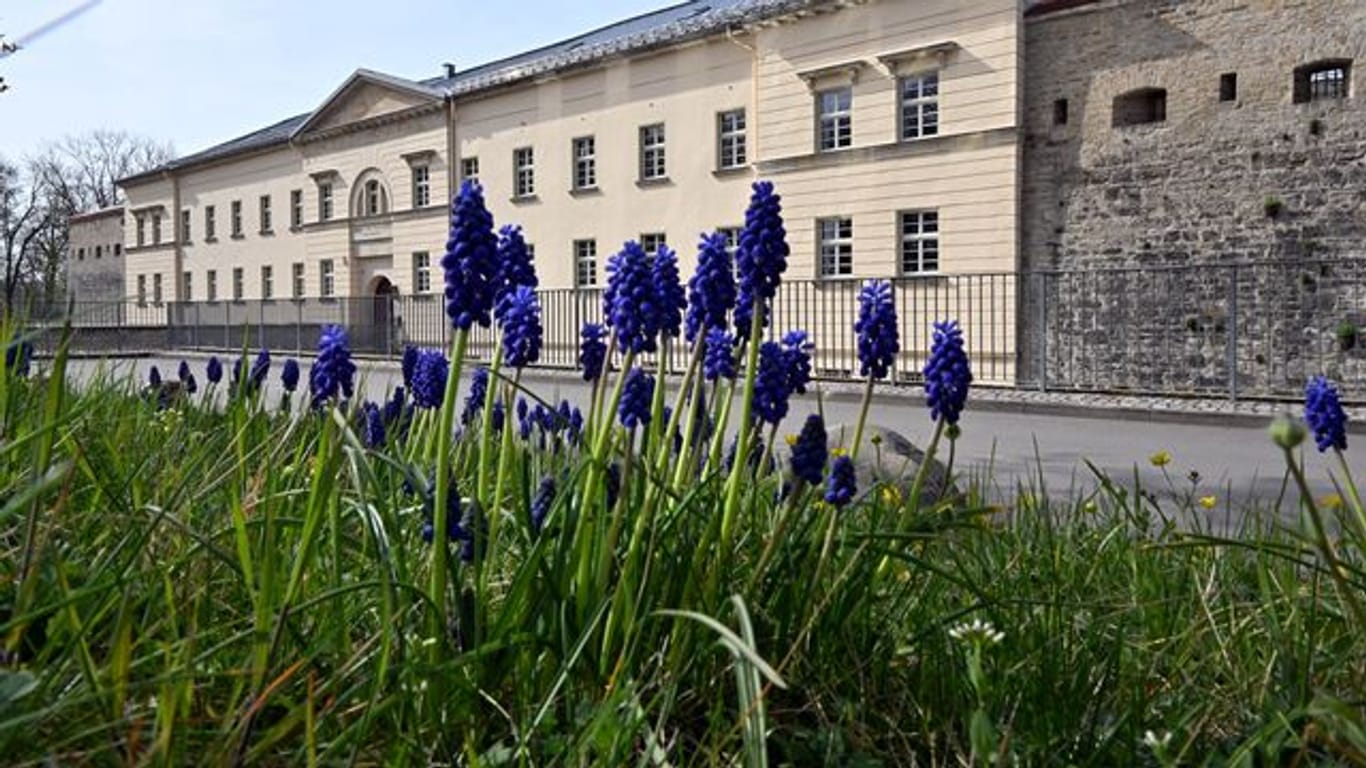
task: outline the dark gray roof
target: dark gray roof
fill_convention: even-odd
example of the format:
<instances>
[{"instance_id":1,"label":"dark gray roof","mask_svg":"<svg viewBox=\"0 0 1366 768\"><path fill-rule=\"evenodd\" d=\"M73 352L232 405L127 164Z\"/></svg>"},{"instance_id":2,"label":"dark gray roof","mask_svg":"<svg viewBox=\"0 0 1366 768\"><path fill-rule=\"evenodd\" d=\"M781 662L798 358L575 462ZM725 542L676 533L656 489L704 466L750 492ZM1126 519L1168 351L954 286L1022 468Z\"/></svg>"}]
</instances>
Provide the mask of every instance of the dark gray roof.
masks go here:
<instances>
[{"instance_id":1,"label":"dark gray roof","mask_svg":"<svg viewBox=\"0 0 1366 768\"><path fill-rule=\"evenodd\" d=\"M458 72L451 78L440 77L410 82L414 88L427 88L450 97L459 97L545 73L581 66L604 59L709 36L729 29L816 5L829 5L840 0L692 0L683 3L628 19L534 50ZM242 152L264 148L288 142L291 136L313 113L309 112L170 162L154 170L123 180L132 181Z\"/></svg>"}]
</instances>

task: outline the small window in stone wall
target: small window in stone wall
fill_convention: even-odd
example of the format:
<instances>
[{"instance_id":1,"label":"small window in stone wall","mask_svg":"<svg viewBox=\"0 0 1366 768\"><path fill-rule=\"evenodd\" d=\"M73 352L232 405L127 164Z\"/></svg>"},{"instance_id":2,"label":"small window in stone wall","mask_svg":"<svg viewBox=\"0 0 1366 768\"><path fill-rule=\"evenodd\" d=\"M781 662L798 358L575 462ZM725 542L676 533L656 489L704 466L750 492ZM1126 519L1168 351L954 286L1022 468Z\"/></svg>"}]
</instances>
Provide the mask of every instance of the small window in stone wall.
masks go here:
<instances>
[{"instance_id":1,"label":"small window in stone wall","mask_svg":"<svg viewBox=\"0 0 1366 768\"><path fill-rule=\"evenodd\" d=\"M1298 67L1294 70L1293 87L1293 103L1305 103L1315 101L1346 98L1349 93L1351 60L1342 59L1320 61Z\"/></svg>"},{"instance_id":2,"label":"small window in stone wall","mask_svg":"<svg viewBox=\"0 0 1366 768\"><path fill-rule=\"evenodd\" d=\"M1055 100L1053 104L1053 124L1056 126L1062 126L1068 124L1069 112L1069 103L1067 98L1061 98Z\"/></svg>"},{"instance_id":3,"label":"small window in stone wall","mask_svg":"<svg viewBox=\"0 0 1366 768\"><path fill-rule=\"evenodd\" d=\"M1237 73L1225 73L1220 76L1219 83L1219 100L1222 102L1229 102L1237 100Z\"/></svg>"},{"instance_id":4,"label":"small window in stone wall","mask_svg":"<svg viewBox=\"0 0 1366 768\"><path fill-rule=\"evenodd\" d=\"M1166 90L1158 88L1141 88L1117 96L1113 103L1113 127L1121 127L1166 122Z\"/></svg>"}]
</instances>

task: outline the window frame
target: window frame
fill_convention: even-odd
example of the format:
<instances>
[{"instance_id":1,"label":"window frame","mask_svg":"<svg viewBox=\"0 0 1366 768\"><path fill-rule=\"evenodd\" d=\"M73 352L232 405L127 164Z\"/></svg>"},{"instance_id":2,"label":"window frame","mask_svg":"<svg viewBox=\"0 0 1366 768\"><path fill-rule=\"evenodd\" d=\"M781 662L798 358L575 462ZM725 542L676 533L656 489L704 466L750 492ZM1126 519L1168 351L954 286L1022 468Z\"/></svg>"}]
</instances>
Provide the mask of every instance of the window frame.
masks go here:
<instances>
[{"instance_id":1,"label":"window frame","mask_svg":"<svg viewBox=\"0 0 1366 768\"><path fill-rule=\"evenodd\" d=\"M1159 87L1140 87L1116 95L1112 101L1112 128L1125 128L1166 124L1167 119L1167 89Z\"/></svg>"},{"instance_id":2,"label":"window frame","mask_svg":"<svg viewBox=\"0 0 1366 768\"><path fill-rule=\"evenodd\" d=\"M898 274L907 277L925 277L941 275L942 271L941 224L939 210L935 208L899 210L897 216L898 238L897 257ZM908 269L908 252L914 246L915 269ZM933 251L933 269L926 269L926 250ZM916 223L915 231L908 233L907 225L913 216ZM929 222L926 217L934 217ZM927 249L927 245L933 246Z\"/></svg>"},{"instance_id":3,"label":"window frame","mask_svg":"<svg viewBox=\"0 0 1366 768\"><path fill-rule=\"evenodd\" d=\"M193 271L185 270L182 274L182 288L183 296L182 301L189 302L193 301L192 280Z\"/></svg>"},{"instance_id":4,"label":"window frame","mask_svg":"<svg viewBox=\"0 0 1366 768\"><path fill-rule=\"evenodd\" d=\"M460 158L460 181L471 180L478 183L480 177L479 156L468 156Z\"/></svg>"},{"instance_id":5,"label":"window frame","mask_svg":"<svg viewBox=\"0 0 1366 768\"><path fill-rule=\"evenodd\" d=\"M216 206L212 205L206 205L204 210L205 242L212 242L216 241Z\"/></svg>"},{"instance_id":6,"label":"window frame","mask_svg":"<svg viewBox=\"0 0 1366 768\"><path fill-rule=\"evenodd\" d=\"M268 301L274 299L273 270L273 265L267 264L260 267L261 295L261 299Z\"/></svg>"},{"instance_id":7,"label":"window frame","mask_svg":"<svg viewBox=\"0 0 1366 768\"><path fill-rule=\"evenodd\" d=\"M853 266L854 252L854 229L852 216L835 215L817 218L815 223L817 268L817 278L823 280L849 279L854 276ZM836 228L833 236L827 237L826 226L832 224ZM833 271L827 269L828 264L833 266ZM833 253L827 253L827 249L832 249ZM843 231L847 227L847 233Z\"/></svg>"},{"instance_id":8,"label":"window frame","mask_svg":"<svg viewBox=\"0 0 1366 768\"><path fill-rule=\"evenodd\" d=\"M183 244L189 244L191 241L191 234L192 212L190 208L183 208L181 211L181 231L180 242Z\"/></svg>"},{"instance_id":9,"label":"window frame","mask_svg":"<svg viewBox=\"0 0 1366 768\"><path fill-rule=\"evenodd\" d=\"M136 235L135 240L137 247L143 247L146 243L146 216L140 213L135 215L136 231Z\"/></svg>"},{"instance_id":10,"label":"window frame","mask_svg":"<svg viewBox=\"0 0 1366 768\"><path fill-rule=\"evenodd\" d=\"M744 107L717 112L717 169L723 171L743 169L748 167L747 136L747 113ZM727 119L731 120L731 126L727 125Z\"/></svg>"},{"instance_id":11,"label":"window frame","mask_svg":"<svg viewBox=\"0 0 1366 768\"><path fill-rule=\"evenodd\" d=\"M291 267L292 299L303 299L306 292L306 264L303 262L292 262Z\"/></svg>"},{"instance_id":12,"label":"window frame","mask_svg":"<svg viewBox=\"0 0 1366 768\"><path fill-rule=\"evenodd\" d=\"M898 77L897 92L899 126L898 130L901 141L916 141L939 136L940 117L939 102L941 91L940 70L928 70ZM914 83L914 94L908 92ZM926 90L933 90L927 96Z\"/></svg>"},{"instance_id":13,"label":"window frame","mask_svg":"<svg viewBox=\"0 0 1366 768\"><path fill-rule=\"evenodd\" d=\"M416 164L411 167L412 179L412 208L417 209L428 207L431 203L431 191L430 166L426 164Z\"/></svg>"},{"instance_id":14,"label":"window frame","mask_svg":"<svg viewBox=\"0 0 1366 768\"><path fill-rule=\"evenodd\" d=\"M595 238L583 238L574 240L572 244L574 263L575 288L592 288L598 286L597 265L597 250ZM585 275L585 265L587 269Z\"/></svg>"},{"instance_id":15,"label":"window frame","mask_svg":"<svg viewBox=\"0 0 1366 768\"><path fill-rule=\"evenodd\" d=\"M267 234L273 234L273 223L272 202L271 195L268 194L259 196L258 205L258 213L259 233L264 235Z\"/></svg>"},{"instance_id":16,"label":"window frame","mask_svg":"<svg viewBox=\"0 0 1366 768\"><path fill-rule=\"evenodd\" d=\"M651 232L647 233L641 233L638 242L648 256L655 256L658 252L659 248L668 246L667 233L663 232Z\"/></svg>"},{"instance_id":17,"label":"window frame","mask_svg":"<svg viewBox=\"0 0 1366 768\"><path fill-rule=\"evenodd\" d=\"M232 301L236 302L240 302L244 301L245 291L245 272L244 267L232 267L231 278L232 283L231 288Z\"/></svg>"},{"instance_id":18,"label":"window frame","mask_svg":"<svg viewBox=\"0 0 1366 768\"><path fill-rule=\"evenodd\" d=\"M428 294L432 292L430 251L414 251L412 255L413 285L413 293L418 294Z\"/></svg>"},{"instance_id":19,"label":"window frame","mask_svg":"<svg viewBox=\"0 0 1366 768\"><path fill-rule=\"evenodd\" d=\"M206 271L206 301L210 302L214 302L218 301L217 284L217 269L211 269Z\"/></svg>"},{"instance_id":20,"label":"window frame","mask_svg":"<svg viewBox=\"0 0 1366 768\"><path fill-rule=\"evenodd\" d=\"M151 214L152 232L152 243L154 246L162 243L161 213L155 211Z\"/></svg>"},{"instance_id":21,"label":"window frame","mask_svg":"<svg viewBox=\"0 0 1366 768\"><path fill-rule=\"evenodd\" d=\"M533 146L514 147L513 154L513 161L514 199L521 200L533 198L536 194L535 171L535 155Z\"/></svg>"},{"instance_id":22,"label":"window frame","mask_svg":"<svg viewBox=\"0 0 1366 768\"><path fill-rule=\"evenodd\" d=\"M333 259L321 259L319 263L320 289L319 293L321 298L334 298L336 295L335 284L335 264Z\"/></svg>"},{"instance_id":23,"label":"window frame","mask_svg":"<svg viewBox=\"0 0 1366 768\"><path fill-rule=\"evenodd\" d=\"M853 147L852 108L852 85L843 85L819 90L814 95L816 116L815 133L817 151L822 153L839 151ZM827 95L835 98L834 109L827 111ZM826 142L828 132L830 143Z\"/></svg>"},{"instance_id":24,"label":"window frame","mask_svg":"<svg viewBox=\"0 0 1366 768\"><path fill-rule=\"evenodd\" d=\"M1296 104L1319 103L1333 103L1345 100L1351 96L1351 81L1352 59L1334 58L1314 61L1295 67L1292 82L1292 102ZM1319 77L1337 72L1337 77Z\"/></svg>"},{"instance_id":25,"label":"window frame","mask_svg":"<svg viewBox=\"0 0 1366 768\"><path fill-rule=\"evenodd\" d=\"M298 230L304 225L304 210L303 189L295 189L290 191L291 219L290 230Z\"/></svg>"},{"instance_id":26,"label":"window frame","mask_svg":"<svg viewBox=\"0 0 1366 768\"><path fill-rule=\"evenodd\" d=\"M598 189L596 170L596 140L595 135L586 135L573 138L571 142L571 149L572 167L571 172L572 190L579 192Z\"/></svg>"},{"instance_id":27,"label":"window frame","mask_svg":"<svg viewBox=\"0 0 1366 768\"><path fill-rule=\"evenodd\" d=\"M318 183L318 218L319 222L331 221L335 214L335 209L334 190L333 183L329 181L324 181Z\"/></svg>"},{"instance_id":28,"label":"window frame","mask_svg":"<svg viewBox=\"0 0 1366 768\"><path fill-rule=\"evenodd\" d=\"M163 286L162 273L153 273L152 288L152 302L153 306L162 306L163 302Z\"/></svg>"},{"instance_id":29,"label":"window frame","mask_svg":"<svg viewBox=\"0 0 1366 768\"><path fill-rule=\"evenodd\" d=\"M667 158L667 133L664 121L640 126L638 130L639 163L638 170L638 181L646 183L664 181L668 179Z\"/></svg>"},{"instance_id":30,"label":"window frame","mask_svg":"<svg viewBox=\"0 0 1366 768\"><path fill-rule=\"evenodd\" d=\"M233 200L230 206L230 222L231 238L238 239L244 237L243 230L242 200Z\"/></svg>"},{"instance_id":31,"label":"window frame","mask_svg":"<svg viewBox=\"0 0 1366 768\"><path fill-rule=\"evenodd\" d=\"M137 275L137 288L136 299L137 305L143 307L147 306L147 282L145 273L141 273Z\"/></svg>"}]
</instances>

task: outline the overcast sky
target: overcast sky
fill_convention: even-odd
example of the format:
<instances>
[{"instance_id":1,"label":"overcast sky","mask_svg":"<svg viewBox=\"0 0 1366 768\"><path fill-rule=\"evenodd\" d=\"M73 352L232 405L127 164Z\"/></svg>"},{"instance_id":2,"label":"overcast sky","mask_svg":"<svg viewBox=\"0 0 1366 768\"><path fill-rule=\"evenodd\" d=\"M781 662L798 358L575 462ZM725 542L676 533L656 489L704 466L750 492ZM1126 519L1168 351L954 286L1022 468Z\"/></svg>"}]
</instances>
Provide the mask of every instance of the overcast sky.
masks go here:
<instances>
[{"instance_id":1,"label":"overcast sky","mask_svg":"<svg viewBox=\"0 0 1366 768\"><path fill-rule=\"evenodd\" d=\"M454 61L461 69L549 43L633 15L675 4L675 0L366 0L104 0L85 13L30 42L22 51L0 60L0 73L10 88L0 95L0 156L15 160L40 151L45 142L65 134L97 128L122 129L172 143L178 154L187 154L314 108L354 70L362 67L416 79L440 75L442 61ZM0 33L12 42L84 3L80 0L0 0Z\"/></svg>"}]
</instances>

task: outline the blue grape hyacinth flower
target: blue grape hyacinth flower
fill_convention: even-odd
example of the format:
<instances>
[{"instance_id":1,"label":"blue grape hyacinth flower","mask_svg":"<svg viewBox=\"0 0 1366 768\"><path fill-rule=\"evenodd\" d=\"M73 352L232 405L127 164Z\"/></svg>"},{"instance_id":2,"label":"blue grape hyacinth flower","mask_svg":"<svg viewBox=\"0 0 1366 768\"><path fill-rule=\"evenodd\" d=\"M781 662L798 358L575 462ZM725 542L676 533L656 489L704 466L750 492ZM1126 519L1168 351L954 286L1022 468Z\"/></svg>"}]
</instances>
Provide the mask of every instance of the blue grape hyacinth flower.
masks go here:
<instances>
[{"instance_id":1,"label":"blue grape hyacinth flower","mask_svg":"<svg viewBox=\"0 0 1366 768\"><path fill-rule=\"evenodd\" d=\"M370 401L366 401L362 407L363 422L362 427L362 440L366 448L376 449L384 447L386 437L382 411L378 405Z\"/></svg>"},{"instance_id":2,"label":"blue grape hyacinth flower","mask_svg":"<svg viewBox=\"0 0 1366 768\"><path fill-rule=\"evenodd\" d=\"M162 377L157 366L153 365L150 369L148 376L148 383L151 388L159 388L162 384Z\"/></svg>"},{"instance_id":3,"label":"blue grape hyacinth flower","mask_svg":"<svg viewBox=\"0 0 1366 768\"><path fill-rule=\"evenodd\" d=\"M594 323L586 323L581 332L581 342L578 360L585 381L596 381L602 374L607 352L607 346L604 340L607 331L602 325Z\"/></svg>"},{"instance_id":4,"label":"blue grape hyacinth flower","mask_svg":"<svg viewBox=\"0 0 1366 768\"><path fill-rule=\"evenodd\" d=\"M212 385L221 382L223 375L223 369L222 364L216 356L211 356L207 362L206 367L206 378Z\"/></svg>"},{"instance_id":5,"label":"blue grape hyacinth flower","mask_svg":"<svg viewBox=\"0 0 1366 768\"><path fill-rule=\"evenodd\" d=\"M736 335L742 340L748 340L750 325L757 307L765 308L775 295L787 266L787 260L790 253L781 212L781 196L774 193L774 185L767 181L757 181L752 186L752 193L746 213L745 223L740 235L736 258L739 281L735 317ZM765 311L762 327L766 327L769 319Z\"/></svg>"},{"instance_id":6,"label":"blue grape hyacinth flower","mask_svg":"<svg viewBox=\"0 0 1366 768\"><path fill-rule=\"evenodd\" d=\"M735 306L737 293L734 275L734 263L730 252L726 247L724 235L719 232L703 236L699 246L698 265L688 283L687 313L685 321L685 337L688 342L695 342L700 334L704 340L711 330L725 330L728 326L728 316Z\"/></svg>"},{"instance_id":7,"label":"blue grape hyacinth flower","mask_svg":"<svg viewBox=\"0 0 1366 768\"><path fill-rule=\"evenodd\" d=\"M655 290L653 331L662 337L676 338L681 334L683 319L683 311L687 305L686 295L680 277L677 257L674 251L666 246L660 246L651 262L651 277Z\"/></svg>"},{"instance_id":8,"label":"blue grape hyacinth flower","mask_svg":"<svg viewBox=\"0 0 1366 768\"><path fill-rule=\"evenodd\" d=\"M269 372L271 361L271 357L268 349L262 347L254 360L250 369L249 376L250 385L253 391L258 391L264 386ZM348 387L347 393L349 396L350 392Z\"/></svg>"},{"instance_id":9,"label":"blue grape hyacinth flower","mask_svg":"<svg viewBox=\"0 0 1366 768\"><path fill-rule=\"evenodd\" d=\"M802 429L792 444L791 467L794 476L812 485L818 485L824 476L826 464L828 459L827 434L822 417L818 414L809 414Z\"/></svg>"},{"instance_id":10,"label":"blue grape hyacinth flower","mask_svg":"<svg viewBox=\"0 0 1366 768\"><path fill-rule=\"evenodd\" d=\"M471 376L470 388L460 418L462 424L468 426L483 409L489 381L489 372L487 368L482 366L475 369Z\"/></svg>"},{"instance_id":11,"label":"blue grape hyacinth flower","mask_svg":"<svg viewBox=\"0 0 1366 768\"><path fill-rule=\"evenodd\" d=\"M706 334L703 367L704 378L708 381L715 381L719 379L733 380L737 374L736 362L734 355L734 337L724 329L718 328L713 328Z\"/></svg>"},{"instance_id":12,"label":"blue grape hyacinth flower","mask_svg":"<svg viewBox=\"0 0 1366 768\"><path fill-rule=\"evenodd\" d=\"M503 352L506 363L514 368L521 368L538 361L542 343L541 307L535 289L522 285L513 289L503 298L501 319Z\"/></svg>"},{"instance_id":13,"label":"blue grape hyacinth flower","mask_svg":"<svg viewBox=\"0 0 1366 768\"><path fill-rule=\"evenodd\" d=\"M830 472L824 497L826 502L838 508L842 508L851 502L856 494L857 488L856 470L850 456L840 454L835 457L831 465Z\"/></svg>"},{"instance_id":14,"label":"blue grape hyacinth flower","mask_svg":"<svg viewBox=\"0 0 1366 768\"><path fill-rule=\"evenodd\" d=\"M404 385L407 389L411 390L413 376L415 372L419 353L419 347L409 344L405 346L401 361L401 369Z\"/></svg>"},{"instance_id":15,"label":"blue grape hyacinth flower","mask_svg":"<svg viewBox=\"0 0 1366 768\"><path fill-rule=\"evenodd\" d=\"M1338 390L1324 376L1316 376L1307 383L1305 398L1305 420L1312 430L1318 451L1325 452L1331 448L1341 451L1347 448L1346 428L1347 416L1341 404Z\"/></svg>"},{"instance_id":16,"label":"blue grape hyacinth flower","mask_svg":"<svg viewBox=\"0 0 1366 768\"><path fill-rule=\"evenodd\" d=\"M191 369L187 361L181 360L177 369L177 378L182 382L184 382L192 376Z\"/></svg>"},{"instance_id":17,"label":"blue grape hyacinth flower","mask_svg":"<svg viewBox=\"0 0 1366 768\"><path fill-rule=\"evenodd\" d=\"M935 322L930 356L923 370L927 400L932 420L942 419L949 425L956 424L964 407L970 386L973 379L968 358L965 351L962 332L956 321Z\"/></svg>"},{"instance_id":18,"label":"blue grape hyacinth flower","mask_svg":"<svg viewBox=\"0 0 1366 768\"><path fill-rule=\"evenodd\" d=\"M281 378L282 385L286 393L294 393L298 386L301 374L299 363L295 358L289 358L284 363L282 367Z\"/></svg>"},{"instance_id":19,"label":"blue grape hyacinth flower","mask_svg":"<svg viewBox=\"0 0 1366 768\"><path fill-rule=\"evenodd\" d=\"M810 342L808 332L799 329L790 331L782 337L782 342L784 362L789 371L789 389L791 393L804 394L812 376L812 364L811 353L815 345Z\"/></svg>"},{"instance_id":20,"label":"blue grape hyacinth flower","mask_svg":"<svg viewBox=\"0 0 1366 768\"><path fill-rule=\"evenodd\" d=\"M622 350L634 352L654 352L656 348L655 338L658 330L658 312L649 259L643 248L636 241L629 241L608 261L608 285L604 295L606 320L616 335L618 345Z\"/></svg>"},{"instance_id":21,"label":"blue grape hyacinth flower","mask_svg":"<svg viewBox=\"0 0 1366 768\"><path fill-rule=\"evenodd\" d=\"M792 382L788 368L784 349L778 342L766 341L759 347L758 364L753 403L754 419L773 425L778 425L787 414Z\"/></svg>"},{"instance_id":22,"label":"blue grape hyacinth flower","mask_svg":"<svg viewBox=\"0 0 1366 768\"><path fill-rule=\"evenodd\" d=\"M356 367L351 360L349 341L345 329L337 325L328 325L323 328L320 336L318 356L310 370L309 380L313 406L318 408L326 401L335 399L342 395L349 398L353 392Z\"/></svg>"},{"instance_id":23,"label":"blue grape hyacinth flower","mask_svg":"<svg viewBox=\"0 0 1366 768\"><path fill-rule=\"evenodd\" d=\"M177 372L178 378L182 384L186 393L192 395L197 392L197 381L187 361L182 360L179 365Z\"/></svg>"},{"instance_id":24,"label":"blue grape hyacinth flower","mask_svg":"<svg viewBox=\"0 0 1366 768\"><path fill-rule=\"evenodd\" d=\"M857 351L860 364L860 375L880 379L886 378L900 350L898 324L891 282L882 279L865 282L859 294L859 314L854 326L857 342Z\"/></svg>"},{"instance_id":25,"label":"blue grape hyacinth flower","mask_svg":"<svg viewBox=\"0 0 1366 768\"><path fill-rule=\"evenodd\" d=\"M538 535L542 530L550 512L556 491L556 484L554 478L547 476L541 480L537 492L532 501L530 509L529 524L533 535Z\"/></svg>"},{"instance_id":26,"label":"blue grape hyacinth flower","mask_svg":"<svg viewBox=\"0 0 1366 768\"><path fill-rule=\"evenodd\" d=\"M498 231L497 254L497 268L495 299L495 313L499 322L503 323L504 303L509 294L518 287L537 288L538 280L530 253L519 225L505 225Z\"/></svg>"},{"instance_id":27,"label":"blue grape hyacinth flower","mask_svg":"<svg viewBox=\"0 0 1366 768\"><path fill-rule=\"evenodd\" d=\"M467 330L477 323L482 327L489 327L494 302L498 272L497 255L498 242L493 229L493 218L485 205L482 189L478 183L468 179L463 182L452 207L450 234L441 263L444 272L446 312L456 330Z\"/></svg>"},{"instance_id":28,"label":"blue grape hyacinth flower","mask_svg":"<svg viewBox=\"0 0 1366 768\"><path fill-rule=\"evenodd\" d=\"M421 349L417 351L412 379L411 390L415 405L419 408L428 409L439 408L442 404L449 374L449 363L444 353L435 349Z\"/></svg>"},{"instance_id":29,"label":"blue grape hyacinth flower","mask_svg":"<svg viewBox=\"0 0 1366 768\"><path fill-rule=\"evenodd\" d=\"M621 424L629 429L642 425L648 425L651 419L651 409L655 383L654 377L637 366L631 370L627 377L618 407L618 413Z\"/></svg>"}]
</instances>

